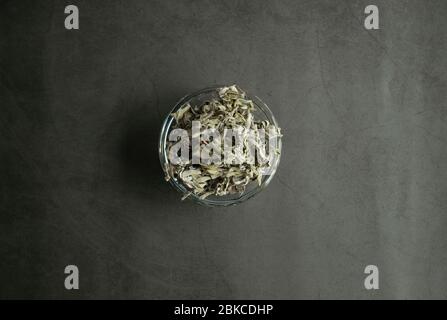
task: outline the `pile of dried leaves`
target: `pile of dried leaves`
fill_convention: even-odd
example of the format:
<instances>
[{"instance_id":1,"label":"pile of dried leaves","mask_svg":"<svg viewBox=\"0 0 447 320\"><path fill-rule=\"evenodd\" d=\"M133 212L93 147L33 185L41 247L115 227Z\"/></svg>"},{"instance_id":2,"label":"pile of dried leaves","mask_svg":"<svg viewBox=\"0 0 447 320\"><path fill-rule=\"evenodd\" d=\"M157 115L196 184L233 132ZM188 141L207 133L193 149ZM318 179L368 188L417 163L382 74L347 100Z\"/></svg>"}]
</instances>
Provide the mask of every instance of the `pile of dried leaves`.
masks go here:
<instances>
[{"instance_id":1,"label":"pile of dried leaves","mask_svg":"<svg viewBox=\"0 0 447 320\"><path fill-rule=\"evenodd\" d=\"M200 121L201 129L211 129L216 130L224 138L226 129L264 129L266 136L264 140L258 137L254 141L259 150L266 150L266 145L271 138L281 138L280 129L267 121L257 121L254 117L253 113L255 106L252 100L248 99L244 91L234 85L229 87L225 87L218 90L218 98L214 98L199 105L185 104L171 115L176 119L172 129L178 128L187 130L190 140L192 137L192 121ZM242 194L249 183L256 182L260 185L262 181L262 170L270 165L268 157L261 152L260 156L264 158L264 162L258 159L254 162L234 161L230 163L222 161L218 163L207 163L195 164L190 160L175 164L169 163L165 169L166 173L166 180L174 179L181 182L189 191L184 198L193 193L203 199L211 195L221 196L238 193ZM248 159L249 148L248 139L243 137L242 149L238 149L239 153L231 153L233 160L241 154L244 159ZM214 148L224 152L225 138L217 144L214 140ZM213 143L208 138L200 136L200 147ZM168 149L173 146L175 142L168 142ZM276 153L280 152L276 149Z\"/></svg>"}]
</instances>

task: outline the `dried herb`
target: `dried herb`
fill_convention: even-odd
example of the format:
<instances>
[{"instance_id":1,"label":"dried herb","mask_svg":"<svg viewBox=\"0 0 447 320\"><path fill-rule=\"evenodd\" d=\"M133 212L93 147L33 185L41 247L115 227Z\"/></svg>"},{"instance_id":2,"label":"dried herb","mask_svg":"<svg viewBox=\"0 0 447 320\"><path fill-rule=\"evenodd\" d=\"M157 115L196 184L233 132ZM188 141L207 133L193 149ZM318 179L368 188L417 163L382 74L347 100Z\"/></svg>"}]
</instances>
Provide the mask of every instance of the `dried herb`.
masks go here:
<instances>
[{"instance_id":1,"label":"dried herb","mask_svg":"<svg viewBox=\"0 0 447 320\"><path fill-rule=\"evenodd\" d=\"M184 197L194 194L204 199L211 195L220 196L238 193L242 194L249 183L255 182L261 185L264 170L270 166L270 158L266 155L265 151L271 139L279 139L281 135L279 128L265 120L259 121L254 117L255 105L240 88L234 85L219 89L215 98L200 105L192 105L188 102L171 115L176 119L172 129L182 129L186 131L190 140L197 138L200 146L199 151L209 146L213 147L212 159L217 160L215 156L223 153L228 161L219 161L195 163L191 159L195 151L189 146L189 155L188 159L175 164L171 163L167 164L165 169L166 175L166 180L175 179L183 184L190 191ZM214 132L223 139L212 139L204 134L193 134L193 124L196 120L200 122L200 129ZM253 145L256 149L258 157L253 160ZM239 133L237 137L227 135L231 131ZM172 141L168 143L169 150L176 144ZM259 135L259 130L265 133L265 138ZM278 148L274 152L279 153ZM235 140L239 141L238 145Z\"/></svg>"}]
</instances>

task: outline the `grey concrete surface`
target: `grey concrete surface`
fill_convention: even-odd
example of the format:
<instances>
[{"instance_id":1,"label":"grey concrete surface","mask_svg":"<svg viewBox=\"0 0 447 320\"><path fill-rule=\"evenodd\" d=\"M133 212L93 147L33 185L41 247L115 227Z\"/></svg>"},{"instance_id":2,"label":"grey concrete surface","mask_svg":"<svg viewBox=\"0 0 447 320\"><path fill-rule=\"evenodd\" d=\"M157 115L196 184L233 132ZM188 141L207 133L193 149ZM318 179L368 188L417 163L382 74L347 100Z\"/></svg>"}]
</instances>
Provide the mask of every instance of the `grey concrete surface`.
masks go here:
<instances>
[{"instance_id":1,"label":"grey concrete surface","mask_svg":"<svg viewBox=\"0 0 447 320\"><path fill-rule=\"evenodd\" d=\"M92 1L2 1L0 5L0 298L42 298L249 299L308 299L447 298L447 111L446 107L447 27L447 1L413 0L331 1ZM179 201L179 195L164 182L158 160L157 141L163 118L180 96L217 83L238 84L270 105L284 131L283 158L276 178L261 195L235 208L211 209ZM72 3L80 8L80 31L64 30L64 6ZM365 5L376 4L380 11L380 30L366 31L363 26ZM80 268L80 291L64 290L64 266L74 264ZM380 290L364 290L364 268L371 263L380 269Z\"/></svg>"}]
</instances>

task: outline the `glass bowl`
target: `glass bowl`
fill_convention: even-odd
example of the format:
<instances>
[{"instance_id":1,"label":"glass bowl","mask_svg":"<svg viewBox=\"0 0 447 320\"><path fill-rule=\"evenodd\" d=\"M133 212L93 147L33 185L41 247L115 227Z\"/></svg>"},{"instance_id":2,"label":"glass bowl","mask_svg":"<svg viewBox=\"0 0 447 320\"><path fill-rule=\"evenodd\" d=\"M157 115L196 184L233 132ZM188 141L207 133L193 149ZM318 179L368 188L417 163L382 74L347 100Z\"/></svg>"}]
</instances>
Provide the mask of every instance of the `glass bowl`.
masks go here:
<instances>
[{"instance_id":1,"label":"glass bowl","mask_svg":"<svg viewBox=\"0 0 447 320\"><path fill-rule=\"evenodd\" d=\"M269 173L262 176L260 185L255 180L247 185L245 191L241 194L231 194L223 196L212 195L204 199L192 193L187 198L192 200L197 203L202 205L215 207L237 205L249 199L258 194L261 190L265 189L272 179L275 173L280 161L282 145L281 144L281 138L277 138L277 145L280 154L274 156ZM226 86L223 85L206 88L188 95L179 100L164 121L161 131L159 142L159 155L161 166L166 175L166 166L169 165L167 142L171 127L175 120L171 114L175 112L188 102L192 105L202 104L214 98L218 98L218 90ZM252 100L255 106L253 113L254 118L260 121L267 120L278 128L279 126L269 107L257 97L246 93L247 99ZM184 196L191 192L183 185L181 181L176 179L171 178L169 181L174 188Z\"/></svg>"}]
</instances>

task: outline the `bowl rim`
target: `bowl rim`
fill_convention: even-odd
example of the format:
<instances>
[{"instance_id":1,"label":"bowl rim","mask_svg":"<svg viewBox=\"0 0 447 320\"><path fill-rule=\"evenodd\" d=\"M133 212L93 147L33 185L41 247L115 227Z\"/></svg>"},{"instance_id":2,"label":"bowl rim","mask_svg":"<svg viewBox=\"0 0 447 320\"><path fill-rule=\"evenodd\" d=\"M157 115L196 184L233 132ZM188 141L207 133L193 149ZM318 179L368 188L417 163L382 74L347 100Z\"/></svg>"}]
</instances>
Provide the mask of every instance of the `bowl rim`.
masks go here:
<instances>
[{"instance_id":1,"label":"bowl rim","mask_svg":"<svg viewBox=\"0 0 447 320\"><path fill-rule=\"evenodd\" d=\"M278 148L280 152L274 159L274 162L271 167L272 169L260 186L254 188L249 191L242 194L237 198L233 199L223 199L219 200L203 199L192 193L181 183L171 178L168 182L179 192L184 195L190 193L188 198L201 205L213 207L224 207L239 204L253 197L268 186L273 178L279 165L282 152L282 139L278 138ZM159 140L159 158L163 173L167 174L165 166L168 162L168 155L166 151L166 144L169 133L174 117L171 115L187 102L201 94L213 92L228 85L212 85L214 86L207 87L186 95L181 98L177 102L165 118L162 125ZM277 127L279 127L277 121L269 107L258 96L252 96L244 90L248 99L253 101L258 110L262 112L269 121ZM241 88L236 85L239 90Z\"/></svg>"}]
</instances>

